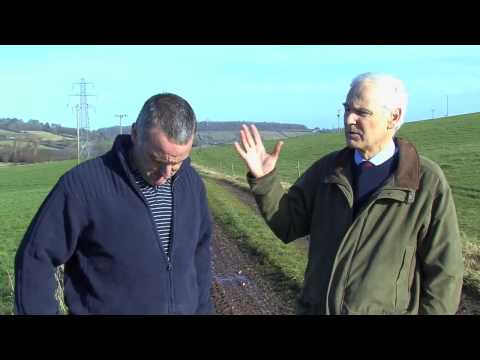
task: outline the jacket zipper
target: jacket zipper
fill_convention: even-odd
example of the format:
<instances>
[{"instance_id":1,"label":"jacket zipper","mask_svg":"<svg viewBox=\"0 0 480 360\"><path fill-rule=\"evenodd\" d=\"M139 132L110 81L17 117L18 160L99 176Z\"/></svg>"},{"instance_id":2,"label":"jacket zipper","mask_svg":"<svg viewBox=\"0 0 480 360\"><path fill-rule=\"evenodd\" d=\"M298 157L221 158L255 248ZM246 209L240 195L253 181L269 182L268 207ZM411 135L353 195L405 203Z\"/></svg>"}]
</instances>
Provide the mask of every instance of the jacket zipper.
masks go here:
<instances>
[{"instance_id":1,"label":"jacket zipper","mask_svg":"<svg viewBox=\"0 0 480 360\"><path fill-rule=\"evenodd\" d=\"M173 279L172 274L173 266L171 260L173 253L174 241L175 221L176 217L175 213L176 211L175 200L174 187L177 177L175 177L172 182L172 198L173 196L172 202L173 206L172 207L172 220L171 235L170 252L170 256L167 255L168 266L167 267L169 278L170 291L169 308L169 314L173 314L175 310L174 307L173 284Z\"/></svg>"},{"instance_id":2,"label":"jacket zipper","mask_svg":"<svg viewBox=\"0 0 480 360\"><path fill-rule=\"evenodd\" d=\"M167 267L166 269L168 273L169 281L169 285L170 295L168 305L168 314L173 314L173 285L172 274L173 266L171 262L171 257L166 253L161 244L157 229L154 221L152 212L148 205L148 204L141 191L137 190L137 192L143 201L143 202L147 209L153 230L155 234L157 241L157 245L159 248L161 253L164 257L167 263ZM171 249L173 248L172 243L173 245L173 228L174 210L175 206L173 206L172 219L172 227L171 240L172 238L171 245ZM173 192L173 181L172 183L172 195L174 199Z\"/></svg>"},{"instance_id":3,"label":"jacket zipper","mask_svg":"<svg viewBox=\"0 0 480 360\"><path fill-rule=\"evenodd\" d=\"M128 176L133 188L137 193L143 201L144 204L147 208L152 226L153 231L154 230L157 240L157 244L165 258L167 263L167 269L169 280L169 284L170 294L168 306L168 314L173 314L174 309L173 286L173 280L172 276L173 266L171 260L173 252L173 244L175 216L175 206L174 185L178 176L180 172L179 171L172 182L172 192L173 202L171 238L170 249L170 256L165 252L161 244L152 213L145 198L142 193L137 187L132 175ZM125 169L129 168L127 163L124 158L120 160ZM125 170L127 174L130 172Z\"/></svg>"},{"instance_id":4,"label":"jacket zipper","mask_svg":"<svg viewBox=\"0 0 480 360\"><path fill-rule=\"evenodd\" d=\"M346 236L351 230L353 224L353 220L349 228L348 232L344 236L337 249L337 252L335 256L334 262L332 266L332 270L329 281L325 298L325 312L327 315L330 314L329 305L329 301L330 293L334 270L336 266L338 252L343 244L345 240ZM348 191L352 189L347 183L341 182L332 182L331 184L337 185L339 189L343 194L353 216L353 191ZM344 296L342 293L342 298Z\"/></svg>"},{"instance_id":5,"label":"jacket zipper","mask_svg":"<svg viewBox=\"0 0 480 360\"><path fill-rule=\"evenodd\" d=\"M327 290L326 299L326 313L329 314L329 299L330 293L333 277L334 270L336 266L338 252L343 244L346 238L349 236L355 222L360 218L361 214L371 207L375 202L381 198L380 196L386 189L382 187L371 196L371 200L365 204L362 208L358 210L358 213L356 217L352 222L347 232L339 245L332 269L332 271ZM341 183L336 183L346 198L348 203L350 193L346 191L348 188L345 184ZM363 228L365 225L366 221L365 219L362 228L355 247L353 256L354 256L357 248L359 239L360 239L363 232ZM339 311L342 312L343 305L343 301L345 294L345 287L343 287L342 294L342 298L340 306ZM351 207L353 213L353 203ZM350 267L353 264L349 264Z\"/></svg>"}]
</instances>

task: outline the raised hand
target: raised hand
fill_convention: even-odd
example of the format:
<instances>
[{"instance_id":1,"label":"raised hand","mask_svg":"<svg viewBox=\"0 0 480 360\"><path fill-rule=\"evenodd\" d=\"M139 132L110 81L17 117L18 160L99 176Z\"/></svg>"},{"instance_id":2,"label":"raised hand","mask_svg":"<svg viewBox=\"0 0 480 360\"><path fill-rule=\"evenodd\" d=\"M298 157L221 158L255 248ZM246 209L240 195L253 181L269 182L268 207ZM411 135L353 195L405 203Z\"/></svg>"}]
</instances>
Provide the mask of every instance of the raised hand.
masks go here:
<instances>
[{"instance_id":1,"label":"raised hand","mask_svg":"<svg viewBox=\"0 0 480 360\"><path fill-rule=\"evenodd\" d=\"M250 130L247 125L242 125L242 129L240 131L242 146L237 142L233 143L238 154L242 157L250 171L255 178L261 177L268 174L275 168L283 143L282 141L277 142L272 153L270 154L266 152L259 133L255 125L250 125Z\"/></svg>"}]
</instances>

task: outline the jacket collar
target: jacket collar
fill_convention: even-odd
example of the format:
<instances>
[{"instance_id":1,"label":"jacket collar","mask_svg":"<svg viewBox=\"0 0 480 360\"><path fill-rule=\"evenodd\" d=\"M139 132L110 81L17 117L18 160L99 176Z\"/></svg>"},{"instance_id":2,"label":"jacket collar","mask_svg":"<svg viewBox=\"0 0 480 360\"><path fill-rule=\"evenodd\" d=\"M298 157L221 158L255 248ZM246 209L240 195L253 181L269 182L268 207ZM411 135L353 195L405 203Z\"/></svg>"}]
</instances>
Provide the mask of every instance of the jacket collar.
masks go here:
<instances>
[{"instance_id":1,"label":"jacket collar","mask_svg":"<svg viewBox=\"0 0 480 360\"><path fill-rule=\"evenodd\" d=\"M419 189L420 177L420 159L415 147L412 144L405 140L400 138L394 138L399 148L399 158L397 170L395 172L393 178L393 183L389 184L393 187L410 189L415 191ZM352 184L352 176L351 165L353 161L354 149L346 147L340 151L339 151L335 159L335 163L333 171L333 178L346 178L349 183ZM333 180L331 176L328 177Z\"/></svg>"}]
</instances>

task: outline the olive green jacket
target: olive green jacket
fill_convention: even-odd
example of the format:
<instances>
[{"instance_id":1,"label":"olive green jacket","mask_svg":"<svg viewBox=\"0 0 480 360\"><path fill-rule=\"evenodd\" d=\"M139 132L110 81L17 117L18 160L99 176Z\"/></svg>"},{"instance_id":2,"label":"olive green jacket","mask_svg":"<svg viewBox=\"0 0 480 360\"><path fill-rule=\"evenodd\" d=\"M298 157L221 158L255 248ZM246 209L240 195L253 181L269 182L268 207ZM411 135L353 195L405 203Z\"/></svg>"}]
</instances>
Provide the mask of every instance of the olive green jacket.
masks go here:
<instances>
[{"instance_id":1,"label":"olive green jacket","mask_svg":"<svg viewBox=\"0 0 480 360\"><path fill-rule=\"evenodd\" d=\"M419 155L413 145L398 138L399 158L397 170L371 197L359 211L357 217L353 218L353 203L352 176L353 149L345 149L331 153L314 163L285 194L275 170L260 178L255 179L248 173L247 178L261 212L273 232L285 243L310 234L309 254L303 289L298 301L298 314L454 314L458 308L462 286L463 266L461 243L455 207L450 188L440 167L432 161Z\"/></svg>"}]
</instances>

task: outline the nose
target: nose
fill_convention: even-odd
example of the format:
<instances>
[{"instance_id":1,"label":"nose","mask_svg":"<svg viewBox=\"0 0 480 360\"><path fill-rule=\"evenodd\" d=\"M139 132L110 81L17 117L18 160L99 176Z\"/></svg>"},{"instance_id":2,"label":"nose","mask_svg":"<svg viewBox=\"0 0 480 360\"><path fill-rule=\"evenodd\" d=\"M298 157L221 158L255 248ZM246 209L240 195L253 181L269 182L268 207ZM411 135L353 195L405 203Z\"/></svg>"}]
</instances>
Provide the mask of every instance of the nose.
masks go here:
<instances>
[{"instance_id":1,"label":"nose","mask_svg":"<svg viewBox=\"0 0 480 360\"><path fill-rule=\"evenodd\" d=\"M345 127L349 126L350 125L355 125L357 121L357 115L354 114L356 113L350 112L345 112L344 119Z\"/></svg>"},{"instance_id":2,"label":"nose","mask_svg":"<svg viewBox=\"0 0 480 360\"><path fill-rule=\"evenodd\" d=\"M169 165L165 165L164 170L164 177L168 178L172 176L173 174L173 169L172 165L168 164Z\"/></svg>"}]
</instances>

